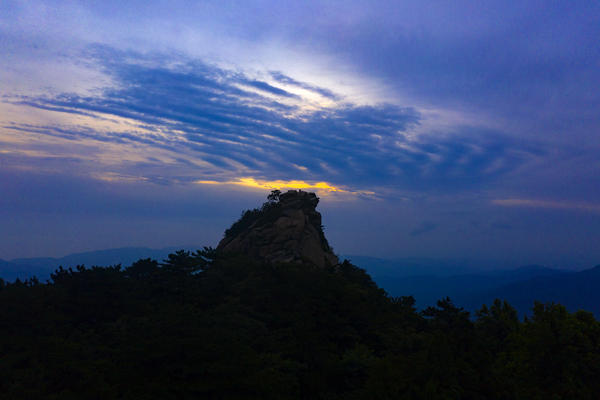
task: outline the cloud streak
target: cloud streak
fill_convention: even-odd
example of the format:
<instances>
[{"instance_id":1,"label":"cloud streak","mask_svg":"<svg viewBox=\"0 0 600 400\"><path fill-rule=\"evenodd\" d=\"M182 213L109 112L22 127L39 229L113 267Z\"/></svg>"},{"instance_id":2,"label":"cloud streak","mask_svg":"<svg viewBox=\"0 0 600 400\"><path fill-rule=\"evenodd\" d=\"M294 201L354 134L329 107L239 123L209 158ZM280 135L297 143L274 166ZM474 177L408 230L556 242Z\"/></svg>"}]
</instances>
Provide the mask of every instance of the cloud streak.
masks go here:
<instances>
[{"instance_id":1,"label":"cloud streak","mask_svg":"<svg viewBox=\"0 0 600 400\"><path fill-rule=\"evenodd\" d=\"M97 146L99 154L105 154L108 145L121 146L124 155L109 173L125 176L141 176L148 180L173 183L203 181L232 182L248 177L258 182L291 181L330 182L331 187L345 187L350 191L375 191L380 185L405 190L451 190L484 185L518 167L536 150L527 148L499 132L468 126L457 126L448 132L430 132L414 136L411 131L422 123L423 117L416 107L385 103L372 105L351 103L327 89L296 80L278 72L270 72L263 81L237 71L227 70L192 59L163 54L144 55L103 46L92 46L84 53L89 64L94 65L110 78L112 85L88 95L70 93L36 96L14 96L5 100L13 105L58 115L83 117L86 123L42 125L3 121L1 140L10 135L47 136L73 144ZM333 101L331 106L316 106L312 100L292 91L295 86ZM151 173L160 166L161 177Z\"/></svg>"},{"instance_id":2,"label":"cloud streak","mask_svg":"<svg viewBox=\"0 0 600 400\"><path fill-rule=\"evenodd\" d=\"M600 213L600 204L586 203L567 201L562 201L516 198L508 198L504 199L496 199L492 201L492 204L505 207L519 207L544 209L565 210L583 211L585 212Z\"/></svg>"}]
</instances>

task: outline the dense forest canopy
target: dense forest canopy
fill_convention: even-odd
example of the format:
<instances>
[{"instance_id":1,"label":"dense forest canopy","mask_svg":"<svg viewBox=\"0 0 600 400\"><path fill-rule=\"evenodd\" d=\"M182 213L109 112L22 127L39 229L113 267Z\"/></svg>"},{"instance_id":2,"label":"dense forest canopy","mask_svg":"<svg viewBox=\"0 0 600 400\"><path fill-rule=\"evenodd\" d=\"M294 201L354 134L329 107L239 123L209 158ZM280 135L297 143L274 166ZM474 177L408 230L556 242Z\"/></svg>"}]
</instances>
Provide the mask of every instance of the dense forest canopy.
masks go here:
<instances>
[{"instance_id":1,"label":"dense forest canopy","mask_svg":"<svg viewBox=\"0 0 600 400\"><path fill-rule=\"evenodd\" d=\"M336 267L319 268L298 264L270 264L206 249L194 252L178 251L162 262L145 258L124 269L119 266L59 269L46 284L34 279L0 284L0 394L6 399L107 399L183 399L188 398L245 399L596 399L600 388L600 325L589 312L570 313L559 304L534 304L532 317L520 322L514 309L506 302L496 301L471 315L444 298L435 306L418 313L411 297L390 298L363 270L346 261Z\"/></svg>"}]
</instances>

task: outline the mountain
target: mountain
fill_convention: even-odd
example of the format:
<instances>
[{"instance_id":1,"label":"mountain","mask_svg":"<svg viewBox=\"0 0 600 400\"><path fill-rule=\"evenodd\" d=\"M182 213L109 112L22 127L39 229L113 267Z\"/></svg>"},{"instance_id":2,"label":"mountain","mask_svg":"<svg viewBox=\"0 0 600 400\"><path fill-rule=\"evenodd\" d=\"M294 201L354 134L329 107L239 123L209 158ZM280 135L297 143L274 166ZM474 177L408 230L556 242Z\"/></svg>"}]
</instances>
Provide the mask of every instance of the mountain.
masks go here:
<instances>
[{"instance_id":1,"label":"mountain","mask_svg":"<svg viewBox=\"0 0 600 400\"><path fill-rule=\"evenodd\" d=\"M255 259L276 263L287 262L312 264L320 267L339 264L339 260L330 247L324 235L321 214L315 210L319 200L315 194L298 190L291 190L285 193L274 190L260 209L249 210L243 213L242 217L225 232L225 236L217 246L217 251L243 254Z\"/></svg>"},{"instance_id":2,"label":"mountain","mask_svg":"<svg viewBox=\"0 0 600 400\"><path fill-rule=\"evenodd\" d=\"M33 267L29 266L24 266L0 259L0 278L1 278L7 281L12 281L18 278L24 279L30 276L30 274L25 272L30 270L33 271Z\"/></svg>"},{"instance_id":3,"label":"mountain","mask_svg":"<svg viewBox=\"0 0 600 400\"><path fill-rule=\"evenodd\" d=\"M217 247L219 251L239 253L248 255L255 259L266 260L273 262L306 262L322 267L326 265L337 265L339 261L329 245L322 229L322 216L316 209L319 200L314 193L293 190L282 194L277 191L269 197L269 201L260 208L246 211L240 220L233 224ZM0 260L0 278L11 282L18 278L22 280L35 276L42 281L49 279L51 273L61 266L65 268L81 265L92 266L106 266L120 264L127 267L141 258L149 258L161 261L181 247L172 247L160 249L153 249L141 247L128 247L71 254L60 258L21 258L8 261Z\"/></svg>"},{"instance_id":4,"label":"mountain","mask_svg":"<svg viewBox=\"0 0 600 400\"><path fill-rule=\"evenodd\" d=\"M494 270L489 272L489 276L507 277L507 278L516 280L523 279L528 279L541 276L551 276L568 272L569 271L554 269L538 265L525 265L527 266L522 266L515 269L503 270Z\"/></svg>"},{"instance_id":5,"label":"mountain","mask_svg":"<svg viewBox=\"0 0 600 400\"><path fill-rule=\"evenodd\" d=\"M65 268L72 267L79 265L94 266L106 266L119 264L127 266L140 259L145 258L149 258L156 259L160 261L166 258L168 254L180 248L181 247L171 247L159 249L153 249L142 247L127 247L119 248L77 253L58 258L19 258L8 261L0 260L0 278L8 281L12 281L18 278L22 280L35 276L41 280L45 280L49 278L51 273L61 266Z\"/></svg>"},{"instance_id":6,"label":"mountain","mask_svg":"<svg viewBox=\"0 0 600 400\"><path fill-rule=\"evenodd\" d=\"M524 279L536 276L553 274L560 271L542 266L538 265L528 265L519 267L515 269L492 269L481 262L478 263L470 260L450 259L418 258L419 257L386 259L357 255L344 255L343 258L366 269L372 277L378 277L396 278L413 277L451 277L463 275L483 275L493 277L501 277L508 276L518 279Z\"/></svg>"},{"instance_id":7,"label":"mountain","mask_svg":"<svg viewBox=\"0 0 600 400\"><path fill-rule=\"evenodd\" d=\"M534 301L559 303L565 306L570 311L584 310L592 312L598 317L600 317L600 271L600 265L593 268L578 272L562 272L549 275L533 277L525 280L508 283L465 299L464 303L467 307L472 308L485 303L489 304L495 298L505 299L522 314L530 314Z\"/></svg>"},{"instance_id":8,"label":"mountain","mask_svg":"<svg viewBox=\"0 0 600 400\"><path fill-rule=\"evenodd\" d=\"M480 309L483 304L491 304L496 298L506 300L522 315L530 315L535 301L560 303L572 311L585 310L593 312L596 316L600 316L600 291L596 291L600 284L600 267L577 272L553 269L537 265L528 265L514 269L473 272L474 268L456 261L450 261L419 259L407 259L387 260L357 256L348 256L352 261L366 270L379 286L395 297L412 295L415 299L417 307L422 309L434 305L442 298L450 297L455 304L464 308L472 313Z\"/></svg>"},{"instance_id":9,"label":"mountain","mask_svg":"<svg viewBox=\"0 0 600 400\"><path fill-rule=\"evenodd\" d=\"M369 274L375 277L398 277L421 276L450 276L477 272L479 266L465 260L421 258L414 257L408 258L385 259L358 255L344 255L344 258L349 260L353 263L361 266L367 270Z\"/></svg>"},{"instance_id":10,"label":"mountain","mask_svg":"<svg viewBox=\"0 0 600 400\"><path fill-rule=\"evenodd\" d=\"M559 302L572 311L580 309L589 310L600 316L600 298L595 288L600 286L599 267L579 272L571 272L552 269L537 265L524 266L517 269L482 271L481 267L467 261L418 258L403 258L391 260L363 256L349 255L347 259L367 271L378 285L393 297L414 296L417 308L423 309L434 304L440 299L450 297L454 303L471 312L480 309L482 304L491 304L496 298L508 300L521 315L530 314L534 301ZM255 260L277 263L287 262L310 264L320 267L338 265L339 261L329 245L322 228L322 216L316 209L319 200L313 192L291 191L284 193L273 191L261 208L245 211L240 219L228 229L217 247L218 252L243 254ZM0 259L0 277L7 281L35 276L44 282L60 265L66 268L78 265L105 266L120 264L127 266L142 258L149 258L161 261L178 248L151 249L140 247L130 247L73 254L59 258L24 258L5 261Z\"/></svg>"},{"instance_id":11,"label":"mountain","mask_svg":"<svg viewBox=\"0 0 600 400\"><path fill-rule=\"evenodd\" d=\"M365 269L381 287L394 296L411 295L415 297L418 306L422 308L435 304L437 300L448 296L456 302L463 302L477 294L494 289L506 284L536 277L557 274L561 271L535 265L525 266L515 269L485 271L469 262L457 260L442 260L419 258L406 258L389 260L360 256L347 256L349 260Z\"/></svg>"}]
</instances>

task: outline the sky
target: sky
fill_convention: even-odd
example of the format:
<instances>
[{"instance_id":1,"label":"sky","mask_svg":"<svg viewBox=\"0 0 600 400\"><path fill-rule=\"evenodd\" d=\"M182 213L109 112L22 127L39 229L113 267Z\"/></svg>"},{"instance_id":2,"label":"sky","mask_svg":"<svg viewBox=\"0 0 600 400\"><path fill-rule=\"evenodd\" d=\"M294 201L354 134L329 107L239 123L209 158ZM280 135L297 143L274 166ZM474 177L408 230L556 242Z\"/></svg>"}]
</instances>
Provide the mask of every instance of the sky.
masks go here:
<instances>
[{"instance_id":1,"label":"sky","mask_svg":"<svg viewBox=\"0 0 600 400\"><path fill-rule=\"evenodd\" d=\"M0 2L0 258L49 256L116 247L214 246L242 210L259 206L272 189L301 189L318 193L327 237L337 253L389 258L417 257L470 260L485 266L514 267L532 263L564 268L585 268L600 263L600 3L596 1L301 1L5 1Z\"/></svg>"}]
</instances>

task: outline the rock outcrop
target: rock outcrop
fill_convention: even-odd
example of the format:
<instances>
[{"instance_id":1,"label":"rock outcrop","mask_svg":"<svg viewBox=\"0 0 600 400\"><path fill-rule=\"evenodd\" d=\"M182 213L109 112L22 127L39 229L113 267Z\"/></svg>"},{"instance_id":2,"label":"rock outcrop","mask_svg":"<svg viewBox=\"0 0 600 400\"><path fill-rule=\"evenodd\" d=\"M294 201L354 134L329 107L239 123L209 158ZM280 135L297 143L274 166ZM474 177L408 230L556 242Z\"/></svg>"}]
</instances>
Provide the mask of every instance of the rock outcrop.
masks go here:
<instances>
[{"instance_id":1,"label":"rock outcrop","mask_svg":"<svg viewBox=\"0 0 600 400\"><path fill-rule=\"evenodd\" d=\"M339 260L334 254L323 234L321 214L315 210L319 200L315 194L298 190L291 190L286 193L275 191L268 197L269 201L263 204L262 208L246 211L240 219L226 231L225 236L216 247L218 251L238 253L245 254L253 258L274 263L281 262L308 263L321 267L339 264Z\"/></svg>"}]
</instances>

